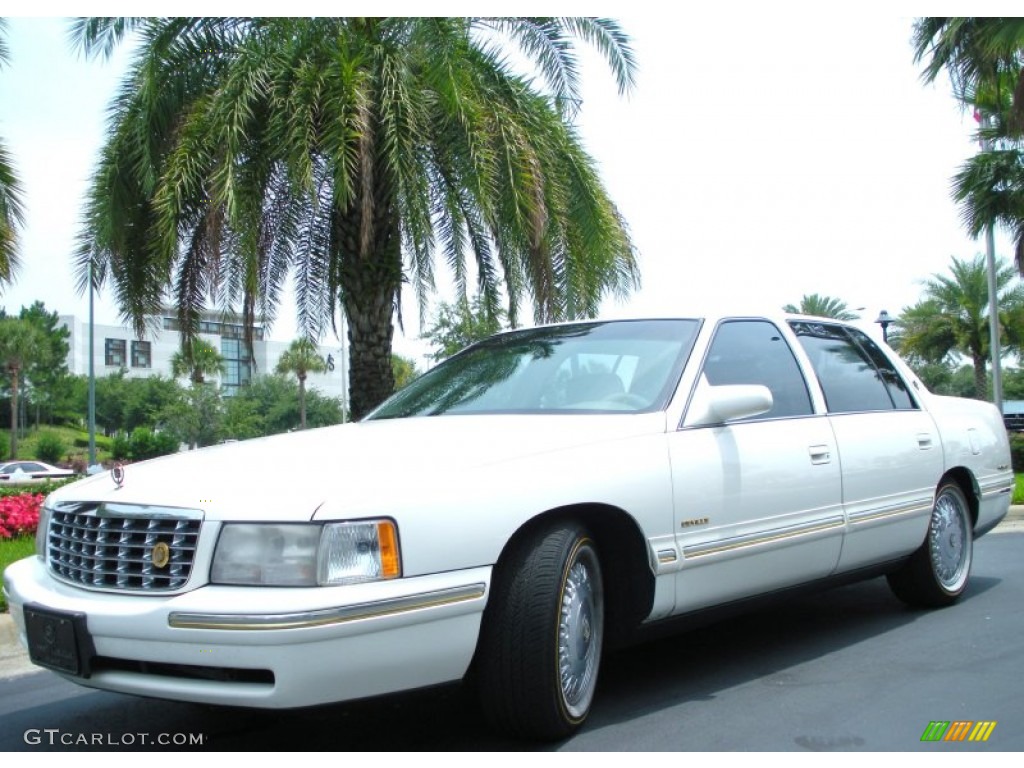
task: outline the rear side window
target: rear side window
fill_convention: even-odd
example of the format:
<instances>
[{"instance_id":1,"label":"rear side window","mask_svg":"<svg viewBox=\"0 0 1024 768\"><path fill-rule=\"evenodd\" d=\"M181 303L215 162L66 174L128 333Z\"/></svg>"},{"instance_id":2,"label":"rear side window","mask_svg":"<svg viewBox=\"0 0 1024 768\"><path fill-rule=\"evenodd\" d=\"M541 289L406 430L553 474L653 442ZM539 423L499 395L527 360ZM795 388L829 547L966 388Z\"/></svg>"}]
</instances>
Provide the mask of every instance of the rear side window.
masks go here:
<instances>
[{"instance_id":1,"label":"rear side window","mask_svg":"<svg viewBox=\"0 0 1024 768\"><path fill-rule=\"evenodd\" d=\"M862 332L841 326L795 320L791 324L809 358L821 384L830 413L912 409L916 407L902 379L884 353Z\"/></svg>"},{"instance_id":2,"label":"rear side window","mask_svg":"<svg viewBox=\"0 0 1024 768\"><path fill-rule=\"evenodd\" d=\"M717 330L705 360L703 372L709 384L714 386L731 385L763 385L771 391L774 405L770 411L754 418L758 420L774 418L810 415L813 410L807 386L792 351L776 326L769 322L758 320L735 320L722 323Z\"/></svg>"}]
</instances>

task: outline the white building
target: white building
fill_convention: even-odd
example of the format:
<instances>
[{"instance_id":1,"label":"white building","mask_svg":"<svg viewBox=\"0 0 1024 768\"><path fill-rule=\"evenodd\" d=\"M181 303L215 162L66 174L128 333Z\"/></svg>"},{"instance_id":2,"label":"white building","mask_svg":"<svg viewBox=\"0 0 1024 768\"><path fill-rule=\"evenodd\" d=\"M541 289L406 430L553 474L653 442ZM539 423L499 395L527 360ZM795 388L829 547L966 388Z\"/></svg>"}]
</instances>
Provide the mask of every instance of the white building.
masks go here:
<instances>
[{"instance_id":1,"label":"white building","mask_svg":"<svg viewBox=\"0 0 1024 768\"><path fill-rule=\"evenodd\" d=\"M164 314L150 318L143 338L137 338L134 331L124 326L94 324L94 371L97 379L125 368L127 377L142 378L157 375L173 378L171 360L180 347L181 338L177 316L172 310ZM200 324L200 337L220 352L225 362L224 374L215 378L225 396L232 396L239 388L256 376L273 373L279 359L291 343L267 339L263 325L253 327L253 353L250 359L244 339L244 326L234 318L216 313L205 313ZM329 367L325 374L311 373L306 380L307 388L314 388L326 396L340 399L347 404L342 360L343 354L340 346L318 345L319 352ZM59 320L70 332L67 366L72 374L87 375L89 370L89 322L73 315L62 315Z\"/></svg>"}]
</instances>

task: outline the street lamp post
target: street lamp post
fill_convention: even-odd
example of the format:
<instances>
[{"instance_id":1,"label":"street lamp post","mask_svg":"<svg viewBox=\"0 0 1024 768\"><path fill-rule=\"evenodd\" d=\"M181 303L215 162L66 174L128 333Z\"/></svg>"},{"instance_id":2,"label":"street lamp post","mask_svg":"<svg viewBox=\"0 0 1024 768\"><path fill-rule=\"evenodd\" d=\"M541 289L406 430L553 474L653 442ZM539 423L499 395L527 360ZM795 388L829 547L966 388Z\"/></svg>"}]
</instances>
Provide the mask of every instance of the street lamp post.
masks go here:
<instances>
[{"instance_id":1,"label":"street lamp post","mask_svg":"<svg viewBox=\"0 0 1024 768\"><path fill-rule=\"evenodd\" d=\"M889 325L896 321L887 312L883 308L875 322L881 325L882 331L883 341L888 344L888 337L887 332Z\"/></svg>"},{"instance_id":2,"label":"street lamp post","mask_svg":"<svg viewBox=\"0 0 1024 768\"><path fill-rule=\"evenodd\" d=\"M88 269L89 313L88 353L89 357L88 366L88 467L92 468L96 463L95 418L95 381L94 358L94 294L92 262L90 261Z\"/></svg>"},{"instance_id":3,"label":"street lamp post","mask_svg":"<svg viewBox=\"0 0 1024 768\"><path fill-rule=\"evenodd\" d=\"M989 221L985 231L986 247L986 264L989 306L989 324L993 395L993 402L1002 414L1003 402L1000 339L998 293L996 274L993 222ZM988 153L991 149L991 140L983 129L991 127L992 114L982 113L982 151ZM979 393L978 397L983 397L985 393Z\"/></svg>"}]
</instances>

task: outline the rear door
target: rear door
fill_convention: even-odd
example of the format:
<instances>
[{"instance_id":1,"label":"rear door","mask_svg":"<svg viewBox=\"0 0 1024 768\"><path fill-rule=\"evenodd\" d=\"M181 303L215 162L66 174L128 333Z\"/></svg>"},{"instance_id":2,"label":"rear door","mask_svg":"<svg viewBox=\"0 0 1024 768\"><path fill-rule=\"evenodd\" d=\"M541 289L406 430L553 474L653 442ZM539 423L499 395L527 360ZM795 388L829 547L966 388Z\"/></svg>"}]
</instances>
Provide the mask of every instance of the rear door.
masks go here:
<instances>
[{"instance_id":1,"label":"rear door","mask_svg":"<svg viewBox=\"0 0 1024 768\"><path fill-rule=\"evenodd\" d=\"M924 539L937 485L943 471L943 453L936 427L930 415L921 408L895 367L881 349L863 332L843 325L792 320L791 325L810 360L821 385L837 443L842 475L844 508L847 519L847 532L838 570L848 570L877 563L915 550Z\"/></svg>"}]
</instances>

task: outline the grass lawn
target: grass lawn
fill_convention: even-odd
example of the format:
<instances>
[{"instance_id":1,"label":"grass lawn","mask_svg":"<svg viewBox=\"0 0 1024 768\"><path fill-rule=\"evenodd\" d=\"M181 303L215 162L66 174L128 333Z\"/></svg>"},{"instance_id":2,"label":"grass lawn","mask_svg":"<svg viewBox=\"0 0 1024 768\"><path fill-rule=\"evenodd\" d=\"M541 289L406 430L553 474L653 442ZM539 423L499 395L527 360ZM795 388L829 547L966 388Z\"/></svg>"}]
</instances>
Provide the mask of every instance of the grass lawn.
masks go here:
<instances>
[{"instance_id":1,"label":"grass lawn","mask_svg":"<svg viewBox=\"0 0 1024 768\"><path fill-rule=\"evenodd\" d=\"M30 428L25 436L19 439L18 448L18 458L25 459L38 459L36 448L40 434L47 432L53 433L60 437L65 446L64 453L61 463L66 463L66 459L71 456L86 460L88 436L86 431L64 426L53 426L43 425L38 428ZM97 461L109 460L109 453L111 446L111 438L101 435L96 435ZM10 434L8 429L0 429L0 457L8 457L10 441Z\"/></svg>"},{"instance_id":2,"label":"grass lawn","mask_svg":"<svg viewBox=\"0 0 1024 768\"><path fill-rule=\"evenodd\" d=\"M1024 474L1015 474L1015 487L1012 500L1012 504L1024 504Z\"/></svg>"},{"instance_id":3,"label":"grass lawn","mask_svg":"<svg viewBox=\"0 0 1024 768\"><path fill-rule=\"evenodd\" d=\"M23 536L13 539L0 539L0 574L11 563L29 556L35 553L34 536ZM5 612L8 608L1 592L0 593L0 612Z\"/></svg>"}]
</instances>

